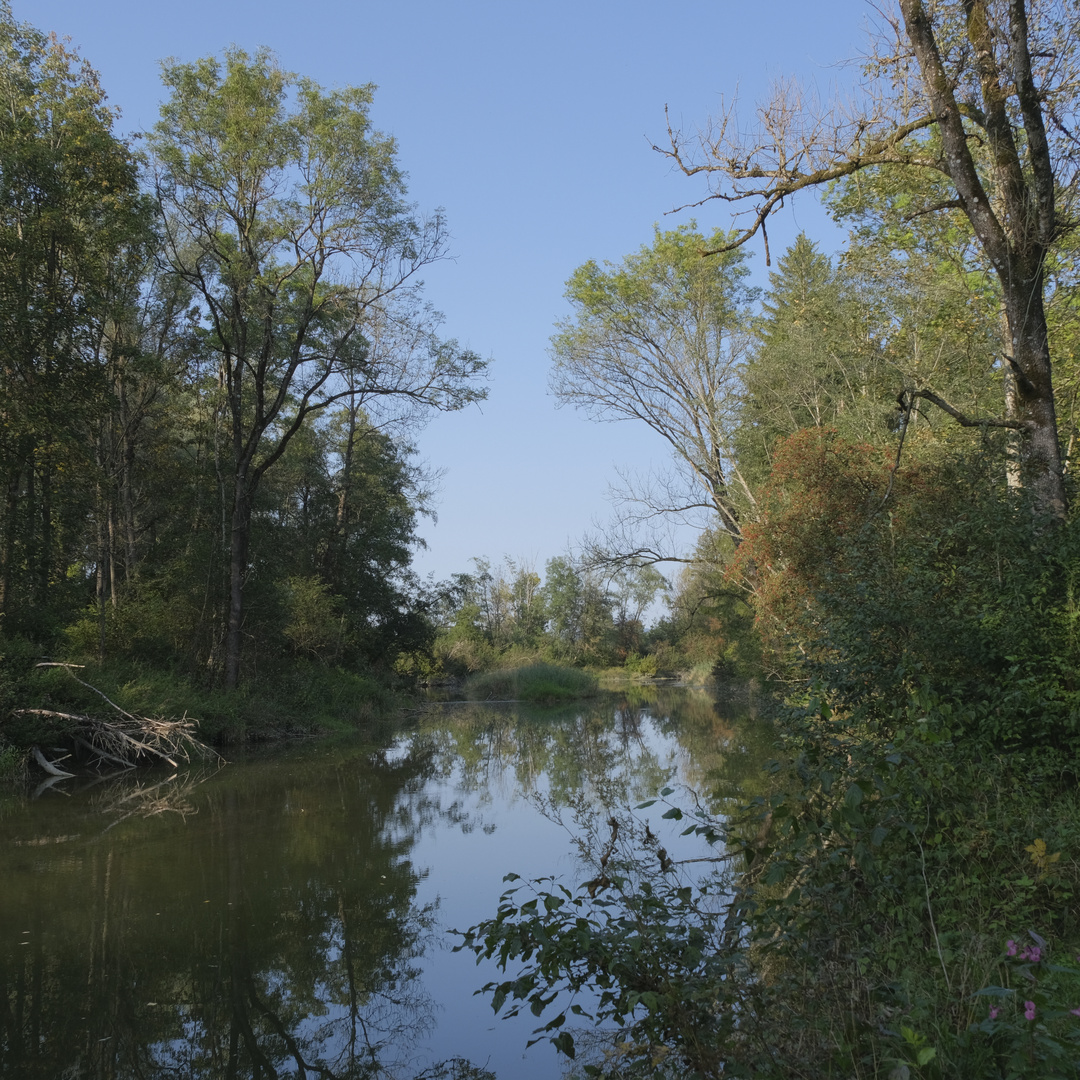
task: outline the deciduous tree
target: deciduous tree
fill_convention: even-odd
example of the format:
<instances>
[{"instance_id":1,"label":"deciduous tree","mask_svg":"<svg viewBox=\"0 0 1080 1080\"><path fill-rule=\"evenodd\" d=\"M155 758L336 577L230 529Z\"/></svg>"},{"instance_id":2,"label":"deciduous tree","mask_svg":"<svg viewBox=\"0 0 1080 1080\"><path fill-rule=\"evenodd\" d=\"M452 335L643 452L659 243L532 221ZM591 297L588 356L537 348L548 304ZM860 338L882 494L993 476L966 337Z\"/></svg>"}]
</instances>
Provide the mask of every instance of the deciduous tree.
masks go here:
<instances>
[{"instance_id":1,"label":"deciduous tree","mask_svg":"<svg viewBox=\"0 0 1080 1080\"><path fill-rule=\"evenodd\" d=\"M149 140L155 158L157 190L166 217L165 254L174 272L193 289L202 306L206 348L216 360L231 453L231 541L224 679L234 687L240 676L244 602L254 496L262 479L310 418L340 400L362 398L370 414L379 399L391 398L427 409L458 409L484 395L477 382L486 365L476 355L441 340L415 319L419 269L446 254L442 216L422 221L408 201L393 139L374 130L369 119L372 86L325 91L311 80L286 73L267 51L251 56L236 48L191 64L165 64L163 78L172 93ZM382 347L386 327L404 328L408 347Z\"/></svg>"},{"instance_id":2,"label":"deciduous tree","mask_svg":"<svg viewBox=\"0 0 1080 1080\"><path fill-rule=\"evenodd\" d=\"M1014 415L971 418L929 388L905 387L905 408L921 397L941 405L962 424L1006 427L1021 431L1022 476L1038 513L1061 517L1066 504L1044 304L1046 259L1067 227L1074 180L1074 114L1077 57L1074 12L1058 0L899 0L897 17L886 17L867 67L866 91L856 108L818 108L800 88L788 83L757 111L757 129L748 129L730 109L695 138L672 131L669 153L688 175L706 177L711 186L705 198L751 204L749 224L712 250L730 251L764 230L769 216L792 195L871 169L929 170L942 184L945 196L911 207L911 214L963 213L1000 285L1011 344L1006 360L1016 380Z\"/></svg>"},{"instance_id":3,"label":"deciduous tree","mask_svg":"<svg viewBox=\"0 0 1080 1080\"><path fill-rule=\"evenodd\" d=\"M82 526L96 482L94 447L86 435L103 409L106 386L102 341L108 319L117 314L117 278L126 276L128 254L149 240L150 206L139 190L137 164L131 149L112 134L113 117L93 68L60 41L14 20L9 4L0 4L0 481L3 485L0 525L0 611L12 616L14 603L41 613L57 583L69 581L67 571L81 558Z\"/></svg>"},{"instance_id":4,"label":"deciduous tree","mask_svg":"<svg viewBox=\"0 0 1080 1080\"><path fill-rule=\"evenodd\" d=\"M745 255L734 249L714 259L701 259L701 251L728 243L725 232L703 237L692 224L667 232L656 231L653 242L617 265L586 262L568 281L567 292L574 314L560 323L552 342L551 388L560 402L577 406L595 419L641 421L666 442L678 468L675 477L661 477L646 488L628 492L626 501L637 506L629 515L630 526L650 526L673 516L718 517L721 527L737 539L740 534L737 490L741 486L731 442L741 389L740 376L747 349L747 308L753 294L746 282ZM676 553L658 546L654 533L625 539L617 555L632 561L671 559Z\"/></svg>"}]
</instances>

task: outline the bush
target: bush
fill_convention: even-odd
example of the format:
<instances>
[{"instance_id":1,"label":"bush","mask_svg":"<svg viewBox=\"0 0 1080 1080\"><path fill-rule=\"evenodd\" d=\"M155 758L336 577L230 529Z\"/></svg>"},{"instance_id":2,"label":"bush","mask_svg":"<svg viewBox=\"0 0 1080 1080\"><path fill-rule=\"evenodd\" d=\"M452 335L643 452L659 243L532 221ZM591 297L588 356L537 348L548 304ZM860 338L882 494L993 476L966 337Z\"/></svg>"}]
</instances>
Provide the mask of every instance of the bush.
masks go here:
<instances>
[{"instance_id":1,"label":"bush","mask_svg":"<svg viewBox=\"0 0 1080 1080\"><path fill-rule=\"evenodd\" d=\"M774 768L773 791L746 808L742 819L724 821L671 804L666 814L711 843L727 845L720 865L746 867L739 876L685 877L642 823L624 813L609 838L585 821L594 877L573 891L556 882L513 883L494 917L469 930L462 944L498 961L511 977L486 986L498 1009L563 1007L557 992L582 991L578 1000L598 1004L581 1018L616 1024L607 1056L585 1068L594 1076L619 1077L855 1078L974 1078L1074 1077L1080 1064L1080 911L1080 792L1052 753L1000 754L976 743L953 743L953 714L925 710L917 701L890 740L843 721L817 699L786 715L788 764ZM534 1033L572 1056L576 1046L561 1012Z\"/></svg>"},{"instance_id":2,"label":"bush","mask_svg":"<svg viewBox=\"0 0 1080 1080\"><path fill-rule=\"evenodd\" d=\"M989 738L1000 748L1049 746L1080 750L1080 639L1076 630L1080 581L1080 521L1052 527L1036 519L1022 496L1004 489L1000 460L991 455L901 466L890 484L888 464L877 450L844 442L831 432L799 432L778 450L773 476L761 496L762 520L749 527L737 559L744 572L757 575L757 621L774 664L796 683L815 677L834 707L877 723L895 723L912 695L925 690L951 709L970 737Z\"/></svg>"},{"instance_id":3,"label":"bush","mask_svg":"<svg viewBox=\"0 0 1080 1080\"><path fill-rule=\"evenodd\" d=\"M649 678L657 676L659 665L656 655L641 655L637 653L630 653L626 658L624 665L625 670L632 674Z\"/></svg>"},{"instance_id":4,"label":"bush","mask_svg":"<svg viewBox=\"0 0 1080 1080\"><path fill-rule=\"evenodd\" d=\"M594 676L580 670L543 663L535 663L524 667L510 668L475 675L465 683L465 695L472 700L517 700L546 703L574 700L594 695L597 690L597 681Z\"/></svg>"}]
</instances>

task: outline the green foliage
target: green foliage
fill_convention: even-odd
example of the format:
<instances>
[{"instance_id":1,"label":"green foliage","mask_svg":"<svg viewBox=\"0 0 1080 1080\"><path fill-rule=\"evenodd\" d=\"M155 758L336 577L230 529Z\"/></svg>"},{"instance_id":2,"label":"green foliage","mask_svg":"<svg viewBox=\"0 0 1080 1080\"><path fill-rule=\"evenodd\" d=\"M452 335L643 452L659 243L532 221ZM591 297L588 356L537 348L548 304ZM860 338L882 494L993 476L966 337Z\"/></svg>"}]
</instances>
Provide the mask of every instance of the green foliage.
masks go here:
<instances>
[{"instance_id":1,"label":"green foliage","mask_svg":"<svg viewBox=\"0 0 1080 1080\"><path fill-rule=\"evenodd\" d=\"M393 717L401 707L398 694L381 674L362 669L347 670L316 661L296 661L258 674L239 692L230 694L159 664L136 664L128 662L90 663L79 674L121 708L138 716L196 719L201 739L212 744L236 744L292 735L368 729ZM69 676L61 667L28 672L19 684L18 706L109 717L113 711L98 695ZM19 751L49 738L62 739L66 734L63 722L34 717L9 717L3 727L4 734Z\"/></svg>"},{"instance_id":2,"label":"green foliage","mask_svg":"<svg viewBox=\"0 0 1080 1080\"><path fill-rule=\"evenodd\" d=\"M130 147L112 134L113 116L94 70L59 39L15 21L9 4L0 6L0 265L0 470L5 496L0 508L0 606L9 632L22 631L44 640L51 637L71 604L80 605L85 573L85 520L94 510L95 485L100 482L95 441L108 396L105 327L121 314L123 296L141 267L151 238L152 208L138 185L138 162Z\"/></svg>"},{"instance_id":3,"label":"green foliage","mask_svg":"<svg viewBox=\"0 0 1080 1080\"><path fill-rule=\"evenodd\" d=\"M649 641L642 622L646 610L667 583L661 574L649 565L626 564L605 573L581 560L566 556L548 560L543 579L528 566L519 566L508 557L501 568L480 557L473 560L475 572L455 575L432 606L440 625L433 652L441 673L459 678L484 670L509 667L529 657L582 666L602 667L625 662L628 656L645 652Z\"/></svg>"},{"instance_id":4,"label":"green foliage","mask_svg":"<svg viewBox=\"0 0 1080 1080\"><path fill-rule=\"evenodd\" d=\"M1034 944L1019 946L1015 940L1009 939L999 965L1005 986L985 986L974 995L987 1003L987 1016L968 1031L972 1043L991 1046L1002 1073L1016 1077L1035 1075L1062 1080L1075 1075L1080 1062L1080 1007L1074 1004L1080 997L1080 962L1063 961L1055 957L1051 948L1041 935L1029 930L1027 935Z\"/></svg>"},{"instance_id":5,"label":"green foliage","mask_svg":"<svg viewBox=\"0 0 1080 1080\"><path fill-rule=\"evenodd\" d=\"M718 530L709 529L702 533L694 549L692 561L682 570L668 599L669 615L654 628L649 636L658 669L667 673L679 673L682 678L697 670L693 681L716 680L727 682L744 681L759 675L762 667L760 641L754 625L753 595L751 587L731 572L735 549L730 537Z\"/></svg>"},{"instance_id":6,"label":"green foliage","mask_svg":"<svg viewBox=\"0 0 1080 1080\"><path fill-rule=\"evenodd\" d=\"M711 896L665 880L635 884L627 869L609 860L596 880L574 892L554 880L509 888L502 896L496 917L465 932L459 948L469 948L482 958L495 958L503 970L525 963L518 977L485 985L495 1012L514 1017L525 1007L537 1018L558 1001L559 1013L536 1030L533 1042L546 1037L563 1054L573 1060L577 1053L574 1035L563 1027L573 1020L618 1025L621 1037L607 1066L584 1064L585 1075L717 1077L740 1074L736 1061L717 1058L715 1049L731 1040L746 999L739 956L722 945L723 918L709 903Z\"/></svg>"},{"instance_id":7,"label":"green foliage","mask_svg":"<svg viewBox=\"0 0 1080 1080\"><path fill-rule=\"evenodd\" d=\"M446 247L442 217L421 218L408 200L393 138L373 129L371 86L327 90L281 69L271 54L231 48L221 58L163 65L170 95L146 144L154 158L154 195L139 190L139 157L111 132L114 118L93 68L60 41L16 21L5 3L0 8L1 90L6 106L0 119L0 464L0 610L6 635L24 634L41 652L138 669L155 668L191 688L193 705L207 683L303 672L308 662L390 670L401 652L423 657L433 638L428 602L410 569L420 515L429 509L430 477L416 464L409 438L431 409L457 409L483 397L484 360L438 336L441 316L424 303L415 272ZM222 731L259 727L222 713Z\"/></svg>"},{"instance_id":8,"label":"green foliage","mask_svg":"<svg viewBox=\"0 0 1080 1080\"><path fill-rule=\"evenodd\" d=\"M441 317L422 301L415 273L446 250L442 216L423 221L409 202L393 139L373 129L369 116L373 87L324 88L284 70L266 49L252 56L233 46L220 57L163 65L163 79L172 92L148 141L157 166L157 194L163 209L162 260L197 308L196 347L184 356L211 420L213 464L219 487L216 518L230 522L213 599L225 632L211 637L215 663L230 689L259 661L250 643L265 627L298 626L267 587L279 552L266 525L288 523L292 562L285 575L321 579L349 610L368 602L349 628L362 653L391 665L399 652L425 645L427 626L404 586L416 512L426 499L417 473L404 465L409 453L382 429L391 424L400 438L432 410L455 410L483 398L484 360L437 335Z\"/></svg>"},{"instance_id":9,"label":"green foliage","mask_svg":"<svg viewBox=\"0 0 1080 1080\"><path fill-rule=\"evenodd\" d=\"M1076 524L1045 528L1004 484L1003 468L991 442L977 458L913 460L892 471L883 455L829 433L806 431L788 441L778 453L770 484L761 493L762 520L749 529L739 558L757 574L757 620L776 663L789 662L792 677L804 679L808 670L820 680L834 706L888 724L903 715L909 695L925 691L941 710L951 709L972 736L991 738L997 746L1073 746L1078 738L1075 675L1080 658L1075 639L1074 599L1078 557Z\"/></svg>"},{"instance_id":10,"label":"green foliage","mask_svg":"<svg viewBox=\"0 0 1080 1080\"><path fill-rule=\"evenodd\" d=\"M468 679L464 689L467 697L476 700L519 700L547 704L590 697L596 693L597 681L595 677L581 670L544 663L534 663L523 667L515 667L480 673Z\"/></svg>"},{"instance_id":11,"label":"green foliage","mask_svg":"<svg viewBox=\"0 0 1080 1080\"><path fill-rule=\"evenodd\" d=\"M285 604L288 621L282 632L299 655L326 662L340 655L344 641L344 618L341 612L341 600L331 594L328 586L316 577L290 577L285 581L284 589L286 596Z\"/></svg>"},{"instance_id":12,"label":"green foliage","mask_svg":"<svg viewBox=\"0 0 1080 1080\"><path fill-rule=\"evenodd\" d=\"M570 661L603 665L612 658L611 641L613 626L611 616L611 601L603 587L598 573L565 557L555 557L546 564L543 590L555 655Z\"/></svg>"},{"instance_id":13,"label":"green foliage","mask_svg":"<svg viewBox=\"0 0 1080 1080\"><path fill-rule=\"evenodd\" d=\"M31 641L21 635L6 633L0 630L0 718L7 716L11 709L19 704L26 684L32 673L34 663L40 659L40 652Z\"/></svg>"},{"instance_id":14,"label":"green foliage","mask_svg":"<svg viewBox=\"0 0 1080 1080\"><path fill-rule=\"evenodd\" d=\"M888 738L838 716L818 697L784 716L785 762L774 764L769 789L723 821L669 802L663 816L712 844L727 846L719 861L744 868L739 876L684 877L643 822L620 814L604 836L596 823L581 823L594 877L574 890L557 881L517 884L502 899L497 915L467 932L463 945L498 961L508 976L485 987L497 1011L529 1008L539 1017L554 1016L535 1032L568 1054L577 1050L568 1029L573 1017L616 1025L612 1054L591 1068L603 1076L855 1077L884 1079L906 1064L909 1076L992 1078L1071 1075L1078 1059L1080 971L1072 961L1080 943L1074 898L1080 885L1080 796L1061 770L1068 760L1049 753L996 754L984 745L953 741L952 717L911 704L906 722ZM1015 926L1030 927L1041 954L1002 955L1006 939ZM1036 1002L1035 1023L1023 1017L1026 1001ZM1009 1006L991 1019L989 1006Z\"/></svg>"},{"instance_id":15,"label":"green foliage","mask_svg":"<svg viewBox=\"0 0 1080 1080\"><path fill-rule=\"evenodd\" d=\"M651 677L657 675L659 668L659 662L655 654L643 655L636 653L629 653L624 663L624 669L633 674Z\"/></svg>"},{"instance_id":16,"label":"green foliage","mask_svg":"<svg viewBox=\"0 0 1080 1080\"><path fill-rule=\"evenodd\" d=\"M895 369L884 356L880 340L885 321L860 292L858 275L837 270L804 234L800 235L772 271L761 314L755 324L754 345L743 375L744 391L734 438L741 472L754 489L768 478L777 441L807 427L839 428L846 437L855 439L880 438L887 433L886 421L895 392Z\"/></svg>"},{"instance_id":17,"label":"green foliage","mask_svg":"<svg viewBox=\"0 0 1080 1080\"><path fill-rule=\"evenodd\" d=\"M692 222L667 232L655 229L653 242L615 264L590 261L577 269L566 285L573 316L561 321L552 342L551 388L560 402L571 404L598 420L632 420L649 428L662 439L674 458L676 475L625 494L626 514L616 531L620 557L653 552L665 543L648 528L659 521L716 515L726 530L738 534L738 513L731 479L737 474L732 445L746 345L745 324L755 291L747 286L746 249L724 250L731 237L719 230L704 236Z\"/></svg>"}]
</instances>

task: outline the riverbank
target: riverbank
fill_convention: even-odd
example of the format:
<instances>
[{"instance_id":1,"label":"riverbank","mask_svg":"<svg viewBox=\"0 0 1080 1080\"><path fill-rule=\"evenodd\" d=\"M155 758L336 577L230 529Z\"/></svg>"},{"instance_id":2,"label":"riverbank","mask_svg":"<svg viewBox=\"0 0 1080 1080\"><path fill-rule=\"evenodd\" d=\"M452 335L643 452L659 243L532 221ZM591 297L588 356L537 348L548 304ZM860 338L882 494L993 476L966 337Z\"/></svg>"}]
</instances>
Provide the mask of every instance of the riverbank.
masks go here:
<instances>
[{"instance_id":1,"label":"riverbank","mask_svg":"<svg viewBox=\"0 0 1080 1080\"><path fill-rule=\"evenodd\" d=\"M572 892L539 881L505 894L497 915L471 929L463 941L481 957L500 958L510 980L487 987L501 1008L538 1008L545 1035L567 1054L576 1051L556 990L577 989L596 996L596 1019L621 1029L618 1069L596 1075L820 1080L840 1076L866 1080L1036 1080L1080 1076L1080 811L1075 757L1047 749L1006 751L961 735L957 710L926 697L890 724L840 716L813 699L777 718L781 752L756 794L729 802L723 817L684 803L670 789L660 794L666 813L704 841L695 865L716 860L717 874L696 879L664 854L636 814L618 815L590 849L598 876Z\"/></svg>"},{"instance_id":2,"label":"riverbank","mask_svg":"<svg viewBox=\"0 0 1080 1080\"><path fill-rule=\"evenodd\" d=\"M73 723L76 717L111 722L120 715L177 721L192 725L191 734L206 745L218 748L303 736L392 728L417 700L413 683L389 673L351 671L312 662L296 661L274 672L257 674L232 692L209 688L182 674L128 663L70 665L41 659L27 650L22 654L3 657L0 705L5 721L0 732L0 778L24 771L34 745L66 746L80 739ZM473 701L512 700L550 705L589 698L598 693L598 676L580 669L540 662L478 674L454 684L455 692ZM604 686L619 689L609 678Z\"/></svg>"},{"instance_id":3,"label":"riverbank","mask_svg":"<svg viewBox=\"0 0 1080 1080\"><path fill-rule=\"evenodd\" d=\"M259 674L232 692L210 689L181 674L134 664L43 665L37 655L10 656L4 657L0 687L0 713L5 718L0 734L0 776L21 772L33 745L64 745L72 738L71 724L64 716L87 716L115 721L119 711L137 717L189 721L197 740L218 748L297 736L373 729L389 725L404 709L411 698L389 678L299 661L272 673Z\"/></svg>"}]
</instances>

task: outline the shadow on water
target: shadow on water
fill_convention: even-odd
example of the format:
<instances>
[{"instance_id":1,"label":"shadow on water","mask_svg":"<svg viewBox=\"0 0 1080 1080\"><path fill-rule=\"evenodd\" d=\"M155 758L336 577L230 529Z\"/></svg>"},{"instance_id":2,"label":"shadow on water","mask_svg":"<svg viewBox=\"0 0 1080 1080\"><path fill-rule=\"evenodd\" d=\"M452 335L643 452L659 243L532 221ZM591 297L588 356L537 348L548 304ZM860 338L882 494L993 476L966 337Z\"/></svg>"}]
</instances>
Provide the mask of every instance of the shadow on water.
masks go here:
<instances>
[{"instance_id":1,"label":"shadow on water","mask_svg":"<svg viewBox=\"0 0 1080 1080\"><path fill-rule=\"evenodd\" d=\"M30 1080L160 1078L380 1077L461 1080L485 1075L460 1059L500 1065L504 1077L529 1075L495 1046L489 1008L470 994L484 979L447 952L443 929L489 916L502 871L548 873L567 837L540 824L535 795L557 806L591 798L642 800L675 779L702 792L719 783L720 800L730 799L759 768L768 742L752 722L723 717L706 696L668 690L612 696L590 705L551 710L471 705L432 709L391 746L306 744L213 771L130 775L89 785L55 785L31 798L0 801L0 1075ZM554 1075L553 1058L533 1075Z\"/></svg>"}]
</instances>

